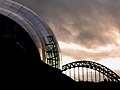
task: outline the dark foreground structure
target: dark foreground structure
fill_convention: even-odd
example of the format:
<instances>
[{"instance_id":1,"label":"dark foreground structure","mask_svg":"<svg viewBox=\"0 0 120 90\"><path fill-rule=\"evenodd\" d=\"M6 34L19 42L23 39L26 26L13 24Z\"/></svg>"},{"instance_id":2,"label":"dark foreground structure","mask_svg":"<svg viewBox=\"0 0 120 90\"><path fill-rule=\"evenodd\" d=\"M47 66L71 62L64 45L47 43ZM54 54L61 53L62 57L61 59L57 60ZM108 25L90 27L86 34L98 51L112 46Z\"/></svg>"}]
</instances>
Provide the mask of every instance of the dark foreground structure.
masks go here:
<instances>
[{"instance_id":1,"label":"dark foreground structure","mask_svg":"<svg viewBox=\"0 0 120 90\"><path fill-rule=\"evenodd\" d=\"M44 90L51 90L51 89L55 90L56 88L63 89L68 89L77 90L78 88L78 84L73 80L69 77L63 74L62 74L61 70L54 68L42 61L40 57L39 52L34 42L33 41L23 28L21 27L16 23L10 19L2 15L0 15L0 58L1 56L0 65L0 73L1 77L0 80L1 84L1 88L8 89L30 89L37 90L35 89Z\"/></svg>"},{"instance_id":2,"label":"dark foreground structure","mask_svg":"<svg viewBox=\"0 0 120 90\"><path fill-rule=\"evenodd\" d=\"M120 90L120 82L101 82L97 83L93 82L78 82L80 87L82 86L85 90L98 90L96 89L103 90Z\"/></svg>"},{"instance_id":3,"label":"dark foreground structure","mask_svg":"<svg viewBox=\"0 0 120 90\"><path fill-rule=\"evenodd\" d=\"M69 77L62 73L62 71L58 69L52 67L42 61L39 55L38 51L33 42L30 38L29 35L24 32L21 27L17 26L17 33L14 33L14 25L11 21L11 24L3 20L1 24L1 26L3 24L4 25L1 27L0 40L0 57L1 55L0 70L1 78L0 80L1 84L1 88L8 89L30 89L37 90L35 89L46 90L55 90L57 89L62 90L66 89L75 90L86 90L105 89L112 89L119 90L120 88L120 83L116 83L108 82L104 83L102 82L98 84L99 83L95 83L89 82L91 83L85 82L76 82ZM9 28L8 32L6 33L4 33L5 28L6 29ZM17 39L13 36L16 35L17 35ZM8 27L5 26L8 25ZM2 23L7 23L5 24ZM22 38L21 36L22 34Z\"/></svg>"},{"instance_id":4,"label":"dark foreground structure","mask_svg":"<svg viewBox=\"0 0 120 90\"><path fill-rule=\"evenodd\" d=\"M35 89L46 90L56 90L58 87L59 89L60 90L68 89L73 90L86 90L105 89L112 89L119 90L120 88L120 83L114 83L110 82L102 83L104 82L98 83L100 84L94 83L76 82L69 77L62 73L62 71L58 69L52 67L46 64L42 61L40 57L37 49L34 44L27 33L26 35L25 32L20 29L23 29L18 26L17 31L18 31L17 34L14 34L14 27L12 23L11 24L3 20L1 24L2 25L1 29L0 38L0 58L1 56L0 69L1 78L0 80L1 84L1 88L8 89L32 89L37 90ZM8 32L4 32L5 29L9 31ZM16 35L17 35L17 39L13 36ZM5 26L8 25L8 27ZM5 23L7 24L2 24Z\"/></svg>"},{"instance_id":5,"label":"dark foreground structure","mask_svg":"<svg viewBox=\"0 0 120 90\"><path fill-rule=\"evenodd\" d=\"M49 49L51 49L51 46L48 46L52 43L47 44L45 43L47 46L45 55L49 55L46 57L48 62L49 61L51 57L50 58L51 53L54 54L55 54L57 62L53 63L52 62L53 67L47 64L43 62L40 56L38 49L40 47L37 46L38 42L38 41L35 40L40 38L35 38L36 36L32 33L27 34L29 33L27 32L32 32L33 29L38 30L42 27L36 28L41 25L40 21L38 20L36 16L35 17L32 12L31 14L28 8L28 10L22 6L13 2L9 0L0 0L0 5L1 9L0 14L0 60L0 83L1 89L16 89L14 90L21 89L25 89L30 90L28 89L39 90L55 90L57 89L62 90L66 89L75 90L92 90L100 88L101 89L105 89L103 88L110 89L108 88L113 89L119 90L120 86L119 83L100 83L98 84L90 82L91 83L85 82L77 82L72 79L64 74L60 71L62 70L54 68L55 67L60 67L59 66L59 54L55 52L55 53L51 52L53 51L57 51L57 48L48 52ZM44 38L49 41L46 33L45 32L45 30L41 30L41 34L44 31L45 35L41 38ZM30 16L34 16L34 18L32 20ZM33 26L31 27L30 29L29 24ZM56 46L57 42L53 45ZM30 37L34 37L34 38L30 39L32 38ZM53 56L52 59L54 58Z\"/></svg>"},{"instance_id":6,"label":"dark foreground structure","mask_svg":"<svg viewBox=\"0 0 120 90\"><path fill-rule=\"evenodd\" d=\"M114 90L112 89L119 90L120 88L120 83L106 82L97 83L89 82L76 82L69 77L62 73L61 70L54 68L44 63L40 58L36 48L35 47L31 47L31 52L22 50L20 46L13 41L13 39L9 38L3 38L1 39L1 43L0 45L2 45L0 50L1 60L0 66L1 68L1 87L5 89L32 89L37 90L35 89L46 90L55 90L58 88L62 90L66 89L75 90L91 90L100 89L104 89L108 90L109 89ZM7 49L6 47L7 45ZM27 48L26 49L27 51Z\"/></svg>"}]
</instances>

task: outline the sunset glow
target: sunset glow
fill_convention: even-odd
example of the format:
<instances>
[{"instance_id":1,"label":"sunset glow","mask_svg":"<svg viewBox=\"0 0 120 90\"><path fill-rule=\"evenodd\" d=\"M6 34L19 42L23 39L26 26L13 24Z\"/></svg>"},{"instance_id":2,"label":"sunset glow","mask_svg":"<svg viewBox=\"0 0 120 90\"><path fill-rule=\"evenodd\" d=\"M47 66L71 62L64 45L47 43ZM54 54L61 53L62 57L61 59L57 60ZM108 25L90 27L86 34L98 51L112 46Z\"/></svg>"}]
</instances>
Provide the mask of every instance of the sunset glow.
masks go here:
<instances>
[{"instance_id":1,"label":"sunset glow","mask_svg":"<svg viewBox=\"0 0 120 90\"><path fill-rule=\"evenodd\" d=\"M116 46L112 45L108 45L105 47L100 47L95 50L93 49L89 49L79 46L81 45L73 44L74 43L68 44L63 42L59 42L59 43L61 50L61 51L65 49L68 49L69 51L69 49L74 51L75 50L83 50L83 51L95 53L101 52L105 51L103 52L107 51L106 52L114 50ZM98 60L94 60L90 58L85 59L87 60L99 63L111 69L112 70L120 70L120 58L108 58L110 57L104 58L105 57L101 58ZM78 59L76 59L71 56L69 56L62 54L61 66L62 68L62 64L63 65L73 62L82 60L82 58ZM83 60L85 60L84 57ZM98 57L93 57L96 58Z\"/></svg>"},{"instance_id":2,"label":"sunset glow","mask_svg":"<svg viewBox=\"0 0 120 90\"><path fill-rule=\"evenodd\" d=\"M69 43L59 42L60 48L63 49L68 49L79 50L83 50L84 51L96 53L106 51L110 51L116 48L116 46L114 45L108 44L107 46L103 47L101 46L95 49L89 49L81 46L77 44L71 43Z\"/></svg>"},{"instance_id":3,"label":"sunset glow","mask_svg":"<svg viewBox=\"0 0 120 90\"><path fill-rule=\"evenodd\" d=\"M91 61L96 62L101 64L105 66L110 69L115 70L119 70L120 68L120 58L110 58L106 59L102 59L98 61L94 60L88 60ZM67 56L63 56L62 59L61 66L72 62L78 61L80 60L77 60L71 57Z\"/></svg>"}]
</instances>

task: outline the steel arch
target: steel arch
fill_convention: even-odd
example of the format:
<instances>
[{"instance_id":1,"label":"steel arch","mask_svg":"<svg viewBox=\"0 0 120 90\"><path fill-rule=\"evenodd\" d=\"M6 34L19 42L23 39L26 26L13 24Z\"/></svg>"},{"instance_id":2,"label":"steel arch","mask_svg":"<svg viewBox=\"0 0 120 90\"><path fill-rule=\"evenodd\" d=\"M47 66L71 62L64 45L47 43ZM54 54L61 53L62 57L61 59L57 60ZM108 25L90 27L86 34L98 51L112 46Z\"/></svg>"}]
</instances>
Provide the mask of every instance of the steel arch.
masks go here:
<instances>
[{"instance_id":1,"label":"steel arch","mask_svg":"<svg viewBox=\"0 0 120 90\"><path fill-rule=\"evenodd\" d=\"M72 68L79 67L83 67L92 69L97 71L108 77L109 79L113 81L118 82L120 81L120 77L114 72L108 68L103 65L100 64L92 61L75 61L77 62L72 62L62 66L62 72Z\"/></svg>"},{"instance_id":2,"label":"steel arch","mask_svg":"<svg viewBox=\"0 0 120 90\"><path fill-rule=\"evenodd\" d=\"M20 4L10 0L0 0L0 14L1 14L11 19L17 23L22 27L23 27L33 40L35 43L39 51L41 59L48 64L54 67L58 68L60 67L59 63L60 64L59 50L59 46L56 38L54 34L48 25L40 18L38 14L35 13L35 12L28 8Z\"/></svg>"}]
</instances>

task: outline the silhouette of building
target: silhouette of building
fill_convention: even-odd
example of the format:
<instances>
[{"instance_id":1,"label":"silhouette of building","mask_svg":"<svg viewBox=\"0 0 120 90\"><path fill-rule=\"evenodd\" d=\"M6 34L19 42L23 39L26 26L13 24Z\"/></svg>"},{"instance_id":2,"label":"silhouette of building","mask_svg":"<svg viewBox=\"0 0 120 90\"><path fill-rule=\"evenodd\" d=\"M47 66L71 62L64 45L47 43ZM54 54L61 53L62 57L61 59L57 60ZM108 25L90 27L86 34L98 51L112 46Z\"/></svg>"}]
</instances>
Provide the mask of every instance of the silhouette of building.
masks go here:
<instances>
[{"instance_id":1,"label":"silhouette of building","mask_svg":"<svg viewBox=\"0 0 120 90\"><path fill-rule=\"evenodd\" d=\"M34 42L36 46L39 51L41 59L42 60L44 60L44 62L56 68L59 68L60 67L60 63L59 48L58 43L55 36L49 26L42 20L40 18L35 12L24 6L13 1L9 0L0 0L0 14L1 14L9 18L14 21L24 29L30 36Z\"/></svg>"},{"instance_id":2,"label":"silhouette of building","mask_svg":"<svg viewBox=\"0 0 120 90\"><path fill-rule=\"evenodd\" d=\"M70 77L64 74L63 74L62 70L58 69L60 68L60 57L59 46L55 36L49 26L42 20L40 18L35 12L24 6L13 1L9 0L0 0L0 55L1 59L0 61L1 73L0 71L1 77L1 87L5 89L7 88L12 89L38 89L47 90L49 89L56 90L56 87L60 89L81 90L90 90L97 89L105 85L106 84L102 85L101 84L94 88L92 87L97 84L94 84L93 81L91 85L91 83L84 84L86 83L77 82ZM63 71L69 69L73 67L74 68L77 66L85 67L100 71L104 71L102 72L113 81L116 81L118 78L113 72L108 69L102 69L106 67L99 67L99 64L94 63L86 61L78 64L76 61L76 63L68 64L63 68ZM115 84L113 88L117 86L119 84ZM108 86L111 85L110 83ZM109 71L110 73L107 72Z\"/></svg>"}]
</instances>

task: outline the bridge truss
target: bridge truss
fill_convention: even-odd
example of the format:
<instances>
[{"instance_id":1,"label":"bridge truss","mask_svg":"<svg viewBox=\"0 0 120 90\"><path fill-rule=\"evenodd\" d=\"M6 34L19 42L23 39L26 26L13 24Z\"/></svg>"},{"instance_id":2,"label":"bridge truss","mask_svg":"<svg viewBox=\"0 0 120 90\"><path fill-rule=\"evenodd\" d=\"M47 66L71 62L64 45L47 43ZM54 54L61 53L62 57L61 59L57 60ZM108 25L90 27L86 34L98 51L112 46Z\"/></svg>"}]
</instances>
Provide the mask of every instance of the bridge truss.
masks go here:
<instances>
[{"instance_id":1,"label":"bridge truss","mask_svg":"<svg viewBox=\"0 0 120 90\"><path fill-rule=\"evenodd\" d=\"M72 78L77 81L92 81L96 82L107 81L118 82L120 81L120 77L114 72L108 68L98 63L90 61L78 61L70 63L69 63L65 65L62 66L62 72L66 74Z\"/></svg>"}]
</instances>

